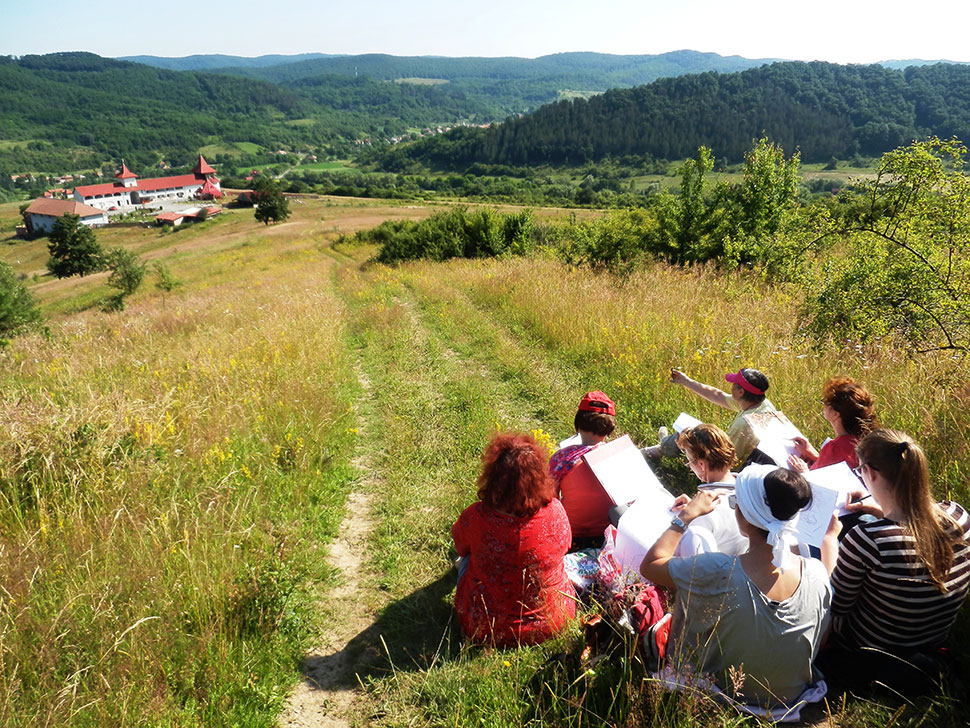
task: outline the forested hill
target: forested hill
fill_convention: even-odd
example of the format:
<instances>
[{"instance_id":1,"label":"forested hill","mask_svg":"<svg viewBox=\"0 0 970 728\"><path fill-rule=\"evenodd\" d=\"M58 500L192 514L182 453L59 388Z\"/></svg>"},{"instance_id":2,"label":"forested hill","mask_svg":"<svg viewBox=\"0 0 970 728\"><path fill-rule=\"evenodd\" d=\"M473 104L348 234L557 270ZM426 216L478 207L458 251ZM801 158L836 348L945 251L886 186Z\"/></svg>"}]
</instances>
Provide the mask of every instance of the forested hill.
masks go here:
<instances>
[{"instance_id":1,"label":"forested hill","mask_svg":"<svg viewBox=\"0 0 970 728\"><path fill-rule=\"evenodd\" d=\"M192 158L206 144L247 142L268 150L314 148L376 135L380 137L403 133L408 126L424 126L462 118L487 121L503 117L497 109L452 88L393 83L366 78L320 77L299 82L294 88L284 88L269 82L197 71L176 72L77 52L15 58L0 56L0 140L0 172L69 171L98 165L105 160L125 158L133 169L156 164L161 158L175 164Z\"/></svg>"},{"instance_id":2,"label":"forested hill","mask_svg":"<svg viewBox=\"0 0 970 728\"><path fill-rule=\"evenodd\" d=\"M83 162L85 157L119 159L123 156L134 164L158 162L159 157L181 159L191 150L196 150L215 139L244 139L261 144L282 144L307 133L287 126L284 120L301 118L308 113L308 103L291 91L267 83L243 78L210 76L199 72L179 73L82 53L64 53L13 59L0 56L0 136L9 143L2 151L3 166L17 167L19 158L54 157L68 149ZM15 142L25 140L23 149Z\"/></svg>"},{"instance_id":3,"label":"forested hill","mask_svg":"<svg viewBox=\"0 0 970 728\"><path fill-rule=\"evenodd\" d=\"M207 64L207 69L286 85L297 84L319 76L368 77L381 80L430 79L447 83L457 90L498 107L503 114L527 111L564 97L586 96L613 88L623 88L648 83L659 78L708 71L732 72L767 64L777 59L751 59L685 50L655 55L617 55L587 52L562 53L534 58L505 57L501 58L420 56L406 57L378 54L335 56L272 65L248 63L233 64L217 69Z\"/></svg>"},{"instance_id":4,"label":"forested hill","mask_svg":"<svg viewBox=\"0 0 970 728\"><path fill-rule=\"evenodd\" d=\"M731 74L705 73L666 79L632 89L613 90L591 98L558 102L488 129L464 129L394 149L383 158L384 167L393 170L416 160L437 166L459 169L476 162L495 164L581 163L610 156L674 160L691 156L701 144L710 147L718 157L737 162L755 139L766 135L789 152L800 150L805 161L826 161L833 157L845 159L857 154L876 155L929 134L970 140L970 66L945 64L894 70L877 65L847 66L823 63L784 62Z\"/></svg>"},{"instance_id":5,"label":"forested hill","mask_svg":"<svg viewBox=\"0 0 970 728\"><path fill-rule=\"evenodd\" d=\"M219 68L234 67L263 67L329 57L328 54L314 53L306 53L293 55L264 55L256 57L246 57L217 54L199 54L182 57L165 57L146 55L120 57L116 60L133 62L170 70L183 71L199 70L206 71Z\"/></svg>"}]
</instances>

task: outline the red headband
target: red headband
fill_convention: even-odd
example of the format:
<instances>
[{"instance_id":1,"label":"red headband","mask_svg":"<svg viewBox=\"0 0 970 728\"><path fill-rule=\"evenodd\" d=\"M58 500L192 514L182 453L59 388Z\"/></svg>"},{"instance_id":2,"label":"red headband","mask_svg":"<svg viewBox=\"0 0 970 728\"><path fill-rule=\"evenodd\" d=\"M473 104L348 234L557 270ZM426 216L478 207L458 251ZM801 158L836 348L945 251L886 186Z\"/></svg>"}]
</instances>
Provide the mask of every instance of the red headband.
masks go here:
<instances>
[{"instance_id":1,"label":"red headband","mask_svg":"<svg viewBox=\"0 0 970 728\"><path fill-rule=\"evenodd\" d=\"M730 373L725 376L725 380L738 385L750 394L757 395L764 395L765 391L759 389L753 385L743 376L743 369L735 373Z\"/></svg>"}]
</instances>

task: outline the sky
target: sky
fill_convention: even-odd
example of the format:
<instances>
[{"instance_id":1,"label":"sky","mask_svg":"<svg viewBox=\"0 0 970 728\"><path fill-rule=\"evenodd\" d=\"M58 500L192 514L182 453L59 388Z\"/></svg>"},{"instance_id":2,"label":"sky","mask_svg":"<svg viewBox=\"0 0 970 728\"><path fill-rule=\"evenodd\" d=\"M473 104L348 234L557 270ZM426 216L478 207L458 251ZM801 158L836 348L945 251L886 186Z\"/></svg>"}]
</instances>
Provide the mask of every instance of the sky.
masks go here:
<instances>
[{"instance_id":1,"label":"sky","mask_svg":"<svg viewBox=\"0 0 970 728\"><path fill-rule=\"evenodd\" d=\"M19 55L81 50L109 57L137 55L178 56L216 53L243 56L304 53L535 57L557 52L584 51L619 54L655 54L684 49L747 57L858 63L897 59L970 61L970 0L928 0L918 3L895 0L819 0L795 3L788 0L395 0L282 0L242 0L194 7L175 2L167 13L163 4L99 0L52 4L28 0L0 0L0 22L5 27L0 42L0 55Z\"/></svg>"}]
</instances>

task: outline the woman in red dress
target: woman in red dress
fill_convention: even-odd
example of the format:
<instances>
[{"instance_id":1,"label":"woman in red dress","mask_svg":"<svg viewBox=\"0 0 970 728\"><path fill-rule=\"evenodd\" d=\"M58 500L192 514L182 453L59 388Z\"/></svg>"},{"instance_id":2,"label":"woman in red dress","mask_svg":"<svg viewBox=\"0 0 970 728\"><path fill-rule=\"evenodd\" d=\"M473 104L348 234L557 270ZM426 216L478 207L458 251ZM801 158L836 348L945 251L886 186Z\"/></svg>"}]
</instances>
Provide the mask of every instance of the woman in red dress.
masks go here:
<instances>
[{"instance_id":1,"label":"woman in red dress","mask_svg":"<svg viewBox=\"0 0 970 728\"><path fill-rule=\"evenodd\" d=\"M540 643L564 627L575 614L575 592L565 573L562 560L572 542L569 521L561 504L554 496L554 484L548 472L548 457L531 436L516 432L496 435L483 454L483 468L477 482L479 501L466 508L452 527L453 540L464 565L455 598L456 611L463 633L472 641L501 647Z\"/></svg>"}]
</instances>

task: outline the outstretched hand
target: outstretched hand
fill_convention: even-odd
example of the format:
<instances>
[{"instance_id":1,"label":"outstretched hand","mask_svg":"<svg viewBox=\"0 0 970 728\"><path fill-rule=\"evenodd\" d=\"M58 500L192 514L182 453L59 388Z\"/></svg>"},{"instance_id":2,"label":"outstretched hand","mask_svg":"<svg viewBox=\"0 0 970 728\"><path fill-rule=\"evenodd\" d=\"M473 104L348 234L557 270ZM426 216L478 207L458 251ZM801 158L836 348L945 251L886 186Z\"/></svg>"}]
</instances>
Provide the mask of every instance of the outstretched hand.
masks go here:
<instances>
[{"instance_id":1,"label":"outstretched hand","mask_svg":"<svg viewBox=\"0 0 970 728\"><path fill-rule=\"evenodd\" d=\"M675 368L671 368L670 373L670 381L675 384L684 385L690 380L688 376L681 371Z\"/></svg>"},{"instance_id":2,"label":"outstretched hand","mask_svg":"<svg viewBox=\"0 0 970 728\"><path fill-rule=\"evenodd\" d=\"M803 459L795 455L790 455L787 461L789 469L795 472L804 473L810 469Z\"/></svg>"}]
</instances>

